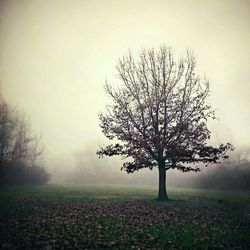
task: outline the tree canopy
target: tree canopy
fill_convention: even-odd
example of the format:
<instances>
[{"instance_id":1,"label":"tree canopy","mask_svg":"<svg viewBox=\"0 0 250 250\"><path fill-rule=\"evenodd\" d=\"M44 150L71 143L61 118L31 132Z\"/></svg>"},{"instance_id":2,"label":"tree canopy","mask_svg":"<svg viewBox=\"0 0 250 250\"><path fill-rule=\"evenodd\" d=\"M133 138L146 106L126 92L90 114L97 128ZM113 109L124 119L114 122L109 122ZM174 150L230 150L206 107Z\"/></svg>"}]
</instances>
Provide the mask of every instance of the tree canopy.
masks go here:
<instances>
[{"instance_id":1,"label":"tree canopy","mask_svg":"<svg viewBox=\"0 0 250 250\"><path fill-rule=\"evenodd\" d=\"M140 169L157 167L165 170L172 169L177 169L184 172L201 170L197 163L209 164L218 163L221 158L228 158L226 152L234 148L229 143L216 146L208 144L211 133L207 126L208 119L215 119L215 113L209 102L209 81L205 78L196 73L196 62L192 53L188 52L185 57L178 60L174 58L172 50L162 46L158 51L154 50L142 50L137 61L131 53L119 60L116 68L118 73L119 83L112 85L106 82L105 87L106 93L112 98L112 102L106 107L106 111L99 115L101 129L106 137L116 142L100 149L97 153L101 156L121 155L128 160L123 165L122 169L130 173Z\"/></svg>"}]
</instances>

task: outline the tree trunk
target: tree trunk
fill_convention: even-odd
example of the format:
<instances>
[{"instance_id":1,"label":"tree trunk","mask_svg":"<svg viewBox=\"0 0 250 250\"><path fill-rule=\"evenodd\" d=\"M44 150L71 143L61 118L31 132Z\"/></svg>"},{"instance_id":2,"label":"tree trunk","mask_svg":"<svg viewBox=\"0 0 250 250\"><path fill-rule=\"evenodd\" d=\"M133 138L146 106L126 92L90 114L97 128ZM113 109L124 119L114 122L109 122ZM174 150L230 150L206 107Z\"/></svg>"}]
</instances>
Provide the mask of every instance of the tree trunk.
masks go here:
<instances>
[{"instance_id":1,"label":"tree trunk","mask_svg":"<svg viewBox=\"0 0 250 250\"><path fill-rule=\"evenodd\" d=\"M160 201L164 201L168 200L168 198L166 190L166 175L165 162L159 162L159 182L158 199Z\"/></svg>"}]
</instances>

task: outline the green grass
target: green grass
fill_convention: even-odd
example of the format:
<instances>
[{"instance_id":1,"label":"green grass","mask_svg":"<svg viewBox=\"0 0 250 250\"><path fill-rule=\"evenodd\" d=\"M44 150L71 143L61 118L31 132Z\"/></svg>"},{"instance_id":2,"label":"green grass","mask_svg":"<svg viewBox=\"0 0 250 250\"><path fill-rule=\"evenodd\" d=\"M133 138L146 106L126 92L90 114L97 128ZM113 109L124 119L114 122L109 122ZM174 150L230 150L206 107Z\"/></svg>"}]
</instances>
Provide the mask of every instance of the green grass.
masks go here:
<instances>
[{"instance_id":1,"label":"green grass","mask_svg":"<svg viewBox=\"0 0 250 250\"><path fill-rule=\"evenodd\" d=\"M156 202L157 190L148 187L138 188L111 186L45 186L43 187L11 187L0 191L0 220L1 224L0 233L0 248L7 249L21 248L28 249L59 249L63 248L70 249L154 249L250 249L250 222L250 193L244 192L228 192L170 188L168 191L170 202Z\"/></svg>"}]
</instances>

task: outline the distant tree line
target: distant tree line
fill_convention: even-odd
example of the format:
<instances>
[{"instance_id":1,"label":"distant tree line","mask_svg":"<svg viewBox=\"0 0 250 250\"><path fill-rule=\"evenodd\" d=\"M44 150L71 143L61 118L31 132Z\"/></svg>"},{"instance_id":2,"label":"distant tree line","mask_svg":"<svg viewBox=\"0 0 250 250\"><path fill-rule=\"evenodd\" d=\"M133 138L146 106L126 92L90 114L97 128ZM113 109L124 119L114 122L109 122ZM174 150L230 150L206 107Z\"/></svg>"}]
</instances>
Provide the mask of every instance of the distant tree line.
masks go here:
<instances>
[{"instance_id":1,"label":"distant tree line","mask_svg":"<svg viewBox=\"0 0 250 250\"><path fill-rule=\"evenodd\" d=\"M193 187L196 188L212 189L225 190L250 190L250 161L248 157L242 157L240 153L231 157L231 159L223 163L217 168L212 171L193 178Z\"/></svg>"},{"instance_id":2,"label":"distant tree line","mask_svg":"<svg viewBox=\"0 0 250 250\"><path fill-rule=\"evenodd\" d=\"M33 135L30 121L29 120L24 113L19 112L16 108L11 105L0 94L0 184L3 185L37 184L45 184L49 179L49 175L39 164L43 151L43 145L40 137Z\"/></svg>"}]
</instances>

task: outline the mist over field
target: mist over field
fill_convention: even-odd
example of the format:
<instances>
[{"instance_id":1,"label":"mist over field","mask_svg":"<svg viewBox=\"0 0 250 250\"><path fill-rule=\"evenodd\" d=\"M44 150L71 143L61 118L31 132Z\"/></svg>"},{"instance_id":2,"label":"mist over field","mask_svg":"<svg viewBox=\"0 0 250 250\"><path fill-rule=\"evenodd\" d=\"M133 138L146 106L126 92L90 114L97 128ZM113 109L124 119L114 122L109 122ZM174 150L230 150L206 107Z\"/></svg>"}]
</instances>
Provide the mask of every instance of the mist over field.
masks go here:
<instances>
[{"instance_id":1,"label":"mist over field","mask_svg":"<svg viewBox=\"0 0 250 250\"><path fill-rule=\"evenodd\" d=\"M0 81L2 94L10 104L25 112L32 122L33 129L37 134L41 134L45 149L44 154L44 166L51 175L51 183L61 182L127 184L154 185L158 182L157 171L143 170L130 175L120 171L121 163L120 159L97 159L96 150L107 142L99 127L98 115L109 102L103 87L106 79L113 83L117 81L115 68L118 59L130 50L136 55L143 48L156 48L162 45L171 46L176 59L188 49L192 50L196 58L198 70L201 74L205 74L210 81L211 87L211 102L219 119L208 123L212 133L212 143L229 142L235 146L237 155L241 150L248 151L250 147L250 101L249 97L250 87L249 65L250 61L250 38L249 1L175 1L102 1L19 1L0 1ZM182 181L188 179L190 174L172 171L168 173L167 184L176 186L181 185ZM206 174L209 169L205 169L201 174Z\"/></svg>"},{"instance_id":2,"label":"mist over field","mask_svg":"<svg viewBox=\"0 0 250 250\"><path fill-rule=\"evenodd\" d=\"M94 148L80 152L75 155L75 161L72 162L72 168L65 168L56 164L54 169L51 170L52 176L50 183L56 184L83 185L89 185L106 186L113 185L117 186L146 187L156 188L158 185L158 170L156 169L151 170L145 169L128 175L125 171L121 171L122 161L118 158L106 158L98 159ZM232 152L230 159L218 165L214 165L205 167L199 173L183 173L179 171L173 170L168 171L167 176L167 186L171 187L188 188L220 189L223 190L249 190L250 169L249 148L241 148L236 152Z\"/></svg>"}]
</instances>

